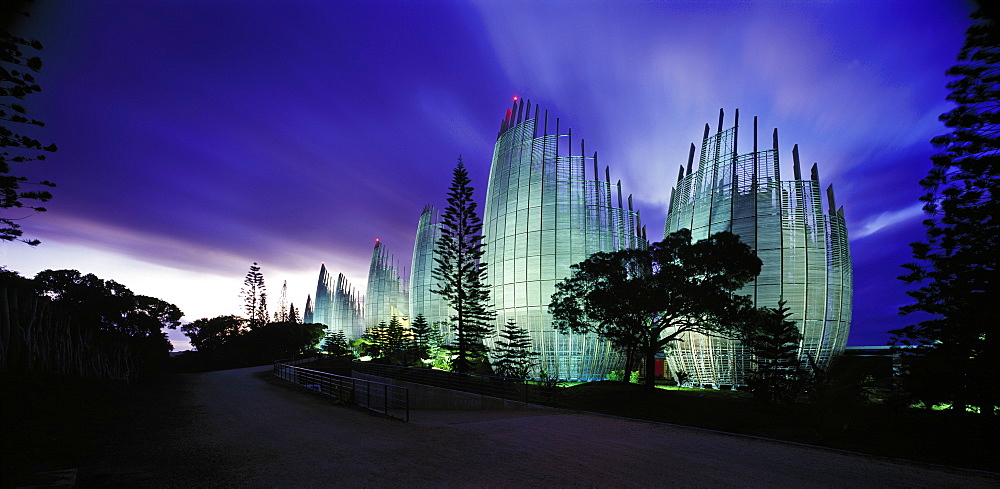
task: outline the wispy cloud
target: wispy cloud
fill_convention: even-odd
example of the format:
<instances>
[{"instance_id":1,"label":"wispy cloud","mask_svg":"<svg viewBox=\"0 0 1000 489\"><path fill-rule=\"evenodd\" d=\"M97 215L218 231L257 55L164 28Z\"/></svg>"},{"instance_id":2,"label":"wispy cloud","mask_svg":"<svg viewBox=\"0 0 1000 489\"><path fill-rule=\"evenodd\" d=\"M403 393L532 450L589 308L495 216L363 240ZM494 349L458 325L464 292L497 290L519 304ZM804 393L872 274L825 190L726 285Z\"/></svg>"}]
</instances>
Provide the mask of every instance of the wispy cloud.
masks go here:
<instances>
[{"instance_id":1,"label":"wispy cloud","mask_svg":"<svg viewBox=\"0 0 1000 489\"><path fill-rule=\"evenodd\" d=\"M861 230L852 236L852 240L860 239L879 232L902 222L917 218L923 214L923 204L917 203L910 206L897 210L884 212L865 220L861 227Z\"/></svg>"}]
</instances>

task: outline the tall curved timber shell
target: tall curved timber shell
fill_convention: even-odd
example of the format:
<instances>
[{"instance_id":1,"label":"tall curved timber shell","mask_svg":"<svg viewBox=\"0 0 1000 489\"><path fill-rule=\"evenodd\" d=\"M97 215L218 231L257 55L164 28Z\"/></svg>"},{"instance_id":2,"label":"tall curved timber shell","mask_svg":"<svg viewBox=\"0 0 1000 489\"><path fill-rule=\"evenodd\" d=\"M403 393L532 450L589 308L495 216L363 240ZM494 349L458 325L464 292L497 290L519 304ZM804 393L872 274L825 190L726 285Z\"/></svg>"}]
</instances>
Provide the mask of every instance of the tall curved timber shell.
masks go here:
<instances>
[{"instance_id":1,"label":"tall curved timber shell","mask_svg":"<svg viewBox=\"0 0 1000 489\"><path fill-rule=\"evenodd\" d=\"M411 320L422 314L426 319L429 325L439 328L443 343L448 344L452 342L450 323L450 318L452 311L447 301L442 295L430 291L439 289L438 280L434 278L433 271L436 266L434 255L436 244L441 235L440 213L434 206L426 205L423 210L419 219L411 264L410 289L409 299Z\"/></svg>"},{"instance_id":2,"label":"tall curved timber shell","mask_svg":"<svg viewBox=\"0 0 1000 489\"><path fill-rule=\"evenodd\" d=\"M756 117L753 124L753 151L744 155L737 152L739 111L733 127L722 130L724 118L721 110L716 134L710 135L710 127L706 125L697 168L693 168L696 145L691 145L687 166L680 168L677 185L672 191L664 235L685 228L691 229L693 239L698 240L720 231L732 231L756 251L763 264L762 271L754 282L745 286L741 293L753 297L757 306L777 307L779 301L784 300L802 335L798 352L803 364L811 359L822 367L844 349L851 321L852 287L852 267L843 207L836 208L832 185L827 188L828 212L823 212L818 167L814 164L807 179L802 177L797 144L792 149L794 180L780 180L777 128L773 131L771 148L758 150ZM688 333L666 357L671 370L687 372L693 384L723 386L746 385L746 375L752 368L752 353L737 341Z\"/></svg>"},{"instance_id":3,"label":"tall curved timber shell","mask_svg":"<svg viewBox=\"0 0 1000 489\"><path fill-rule=\"evenodd\" d=\"M601 380L612 370L621 368L622 360L606 342L591 334L562 335L554 329L548 307L557 282L569 276L570 266L583 261L595 252L646 246L638 212L633 210L631 196L623 203L620 181L612 185L608 167L600 173L596 153L587 156L583 139L575 140L570 129L526 100L516 101L503 120L495 146L484 209L484 235L487 276L497 314L497 330L510 318L529 331L533 350L539 353L538 365L532 374L564 379Z\"/></svg>"},{"instance_id":4,"label":"tall curved timber shell","mask_svg":"<svg viewBox=\"0 0 1000 489\"><path fill-rule=\"evenodd\" d=\"M364 317L364 304L362 299L343 274L339 274L335 282L323 263L321 267L317 284L315 307L312 310L309 322L321 323L327 326L328 331L333 333L342 332L348 340L356 339L364 333L365 326Z\"/></svg>"},{"instance_id":5,"label":"tall curved timber shell","mask_svg":"<svg viewBox=\"0 0 1000 489\"><path fill-rule=\"evenodd\" d=\"M372 254L365 297L365 320L367 328L373 328L378 326L380 322L388 323L393 317L397 317L404 325L408 326L409 310L409 289L405 274L401 272L401 268L387 248L380 240L376 240Z\"/></svg>"}]
</instances>

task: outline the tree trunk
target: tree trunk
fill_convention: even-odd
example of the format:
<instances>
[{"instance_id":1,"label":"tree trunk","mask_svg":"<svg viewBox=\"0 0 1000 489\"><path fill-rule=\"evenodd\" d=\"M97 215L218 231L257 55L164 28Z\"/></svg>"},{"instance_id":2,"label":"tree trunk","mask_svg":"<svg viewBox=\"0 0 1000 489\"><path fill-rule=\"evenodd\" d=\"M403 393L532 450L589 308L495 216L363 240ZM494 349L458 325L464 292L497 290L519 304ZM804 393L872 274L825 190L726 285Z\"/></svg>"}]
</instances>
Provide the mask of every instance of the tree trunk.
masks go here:
<instances>
[{"instance_id":1,"label":"tree trunk","mask_svg":"<svg viewBox=\"0 0 1000 489\"><path fill-rule=\"evenodd\" d=\"M623 377L621 380L624 382L630 382L630 374L634 367L635 349L630 347L625 351L626 360L624 368Z\"/></svg>"},{"instance_id":2,"label":"tree trunk","mask_svg":"<svg viewBox=\"0 0 1000 489\"><path fill-rule=\"evenodd\" d=\"M657 352L655 348L648 348L645 353L645 377L644 388L651 391L651 390L655 389L655 357Z\"/></svg>"}]
</instances>

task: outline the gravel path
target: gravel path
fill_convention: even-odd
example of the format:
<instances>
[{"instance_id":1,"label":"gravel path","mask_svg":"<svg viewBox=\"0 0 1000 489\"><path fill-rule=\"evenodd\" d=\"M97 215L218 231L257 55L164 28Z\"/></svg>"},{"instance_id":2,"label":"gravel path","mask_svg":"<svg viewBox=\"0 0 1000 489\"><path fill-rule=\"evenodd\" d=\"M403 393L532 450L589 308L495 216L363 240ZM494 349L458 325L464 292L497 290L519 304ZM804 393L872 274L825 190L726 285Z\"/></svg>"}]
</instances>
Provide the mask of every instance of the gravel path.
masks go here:
<instances>
[{"instance_id":1,"label":"gravel path","mask_svg":"<svg viewBox=\"0 0 1000 489\"><path fill-rule=\"evenodd\" d=\"M410 424L333 404L331 400L269 376L268 370L259 367L182 376L169 391L135 402L142 407L152 399L156 405L133 410L107 432L102 455L80 471L80 487L669 487L1000 487L999 475L899 462L699 430L578 413L548 410L508 412L413 411Z\"/></svg>"}]
</instances>

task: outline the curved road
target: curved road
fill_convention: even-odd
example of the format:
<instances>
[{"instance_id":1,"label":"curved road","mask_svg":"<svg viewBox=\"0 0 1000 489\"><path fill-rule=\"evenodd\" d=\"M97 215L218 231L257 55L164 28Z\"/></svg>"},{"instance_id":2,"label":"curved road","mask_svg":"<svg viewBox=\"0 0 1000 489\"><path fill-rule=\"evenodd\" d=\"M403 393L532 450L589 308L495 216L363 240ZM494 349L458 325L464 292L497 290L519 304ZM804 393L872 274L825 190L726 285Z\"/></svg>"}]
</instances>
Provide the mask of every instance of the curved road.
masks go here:
<instances>
[{"instance_id":1,"label":"curved road","mask_svg":"<svg viewBox=\"0 0 1000 489\"><path fill-rule=\"evenodd\" d=\"M665 425L570 412L547 410L506 412L413 411L410 424L337 405L327 398L269 376L269 369L259 367L181 376L172 390L135 402L140 408L153 400L155 406L131 410L102 440L102 455L80 471L80 487L709 487L1000 487L1000 475L899 462L833 451Z\"/></svg>"}]
</instances>

